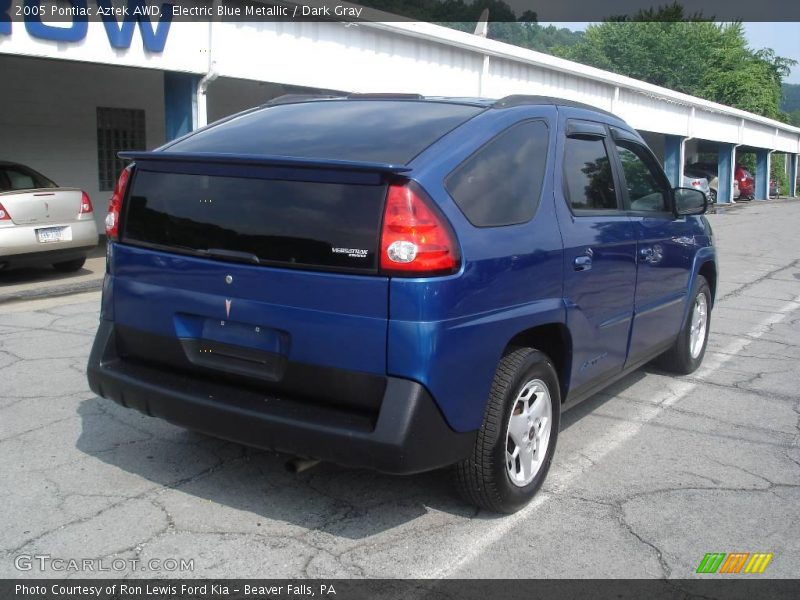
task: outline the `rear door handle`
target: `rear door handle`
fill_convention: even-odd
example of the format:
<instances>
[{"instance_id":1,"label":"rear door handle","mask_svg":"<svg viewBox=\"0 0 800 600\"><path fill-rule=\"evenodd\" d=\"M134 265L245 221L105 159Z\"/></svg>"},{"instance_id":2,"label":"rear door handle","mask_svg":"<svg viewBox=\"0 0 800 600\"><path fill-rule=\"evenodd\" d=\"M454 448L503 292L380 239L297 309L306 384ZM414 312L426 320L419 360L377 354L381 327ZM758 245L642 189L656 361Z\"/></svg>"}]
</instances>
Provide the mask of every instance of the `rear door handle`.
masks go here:
<instances>
[{"instance_id":1,"label":"rear door handle","mask_svg":"<svg viewBox=\"0 0 800 600\"><path fill-rule=\"evenodd\" d=\"M584 271L592 269L592 256L580 256L574 259L574 271Z\"/></svg>"}]
</instances>

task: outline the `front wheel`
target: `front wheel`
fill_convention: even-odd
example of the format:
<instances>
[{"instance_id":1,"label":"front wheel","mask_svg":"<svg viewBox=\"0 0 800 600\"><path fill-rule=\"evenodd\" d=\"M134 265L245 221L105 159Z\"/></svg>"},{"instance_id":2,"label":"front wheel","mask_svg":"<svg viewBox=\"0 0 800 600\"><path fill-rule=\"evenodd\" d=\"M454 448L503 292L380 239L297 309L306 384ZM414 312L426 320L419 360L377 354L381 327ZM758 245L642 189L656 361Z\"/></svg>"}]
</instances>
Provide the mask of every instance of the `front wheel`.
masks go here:
<instances>
[{"instance_id":1,"label":"front wheel","mask_svg":"<svg viewBox=\"0 0 800 600\"><path fill-rule=\"evenodd\" d=\"M694 285L691 303L687 320L671 349L657 359L657 364L666 370L680 374L689 374L695 371L701 364L705 354L710 327L711 297L711 292L707 281L702 275L698 275Z\"/></svg>"},{"instance_id":2,"label":"front wheel","mask_svg":"<svg viewBox=\"0 0 800 600\"><path fill-rule=\"evenodd\" d=\"M553 457L559 429L561 400L557 375L551 360L541 352L530 348L520 348L505 356L498 365L492 385L484 418L471 456L456 466L456 482L462 496L469 502L485 509L497 512L512 513L526 505L533 497L545 479Z\"/></svg>"}]
</instances>

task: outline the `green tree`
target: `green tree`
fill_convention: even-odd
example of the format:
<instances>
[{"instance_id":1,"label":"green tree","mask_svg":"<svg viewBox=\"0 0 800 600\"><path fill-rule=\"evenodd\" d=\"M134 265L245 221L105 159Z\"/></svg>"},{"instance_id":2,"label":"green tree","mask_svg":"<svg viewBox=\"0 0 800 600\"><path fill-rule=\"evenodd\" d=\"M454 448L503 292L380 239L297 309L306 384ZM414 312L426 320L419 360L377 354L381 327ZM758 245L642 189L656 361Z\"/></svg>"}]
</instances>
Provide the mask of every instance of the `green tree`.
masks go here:
<instances>
[{"instance_id":1,"label":"green tree","mask_svg":"<svg viewBox=\"0 0 800 600\"><path fill-rule=\"evenodd\" d=\"M757 50L749 49L741 23L715 23L699 14L685 15L681 6L674 4L654 11L643 11L632 18L622 17L589 26L582 40L568 48L557 48L556 52L563 57L679 91L736 107L769 117L787 120L788 116L780 112L781 82L795 61L778 56L770 49Z\"/></svg>"}]
</instances>

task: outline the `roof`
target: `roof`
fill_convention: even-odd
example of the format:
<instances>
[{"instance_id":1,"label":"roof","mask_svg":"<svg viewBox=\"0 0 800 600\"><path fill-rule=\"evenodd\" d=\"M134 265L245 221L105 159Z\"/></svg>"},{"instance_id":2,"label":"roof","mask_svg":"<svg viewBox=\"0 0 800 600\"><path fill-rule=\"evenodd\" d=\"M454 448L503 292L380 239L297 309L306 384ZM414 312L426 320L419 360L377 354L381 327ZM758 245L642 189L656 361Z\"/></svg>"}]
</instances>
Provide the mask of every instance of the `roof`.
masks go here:
<instances>
[{"instance_id":1,"label":"roof","mask_svg":"<svg viewBox=\"0 0 800 600\"><path fill-rule=\"evenodd\" d=\"M273 106L283 104L331 100L371 100L422 101L439 102L478 106L501 109L530 105L547 105L560 106L583 109L593 111L617 118L617 116L601 108L587 104L556 97L535 95L510 95L500 99L495 99L471 97L424 96L419 94L399 93L357 93L348 95L314 94L289 94L278 97L268 102L263 106Z\"/></svg>"}]
</instances>

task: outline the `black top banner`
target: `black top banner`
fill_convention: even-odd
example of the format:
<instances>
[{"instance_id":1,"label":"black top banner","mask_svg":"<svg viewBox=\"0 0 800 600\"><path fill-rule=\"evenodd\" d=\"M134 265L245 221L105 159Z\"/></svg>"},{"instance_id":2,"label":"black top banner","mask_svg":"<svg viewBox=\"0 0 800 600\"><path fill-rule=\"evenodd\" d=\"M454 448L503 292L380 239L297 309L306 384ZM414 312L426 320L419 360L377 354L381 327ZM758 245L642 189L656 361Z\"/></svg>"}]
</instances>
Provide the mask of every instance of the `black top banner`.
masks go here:
<instances>
[{"instance_id":1,"label":"black top banner","mask_svg":"<svg viewBox=\"0 0 800 600\"><path fill-rule=\"evenodd\" d=\"M358 4L336 0L193 0L12 0L0 0L0 34L3 24L15 21L66 22L101 20L132 21L141 20L178 22L183 21L229 21L233 22L278 21L417 21L452 23L477 22L484 10L488 8L488 20L495 23L520 22L590 22L608 20L705 20L721 22L743 21L780 22L800 22L800 2L780 0L682 0L675 2L652 0L607 0L600 2L589 0L364 0Z\"/></svg>"}]
</instances>

